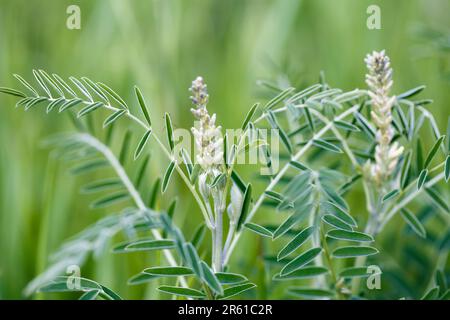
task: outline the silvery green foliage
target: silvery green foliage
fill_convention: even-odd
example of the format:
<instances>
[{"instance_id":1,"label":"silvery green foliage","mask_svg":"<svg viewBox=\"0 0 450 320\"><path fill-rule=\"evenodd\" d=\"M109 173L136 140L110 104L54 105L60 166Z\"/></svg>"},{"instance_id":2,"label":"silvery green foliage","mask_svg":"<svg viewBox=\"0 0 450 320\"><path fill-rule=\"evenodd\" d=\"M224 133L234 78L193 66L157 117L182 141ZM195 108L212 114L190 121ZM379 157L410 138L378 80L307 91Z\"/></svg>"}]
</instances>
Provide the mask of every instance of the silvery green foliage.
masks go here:
<instances>
[{"instance_id":1,"label":"silvery green foliage","mask_svg":"<svg viewBox=\"0 0 450 320\"><path fill-rule=\"evenodd\" d=\"M1 87L0 92L19 97L18 106L27 110L44 106L47 112L60 111L69 115L80 132L51 140L63 159L76 159L79 163L71 171L80 174L105 166L112 168L112 178L93 182L83 188L85 192L107 191L108 195L93 202L92 207L103 207L123 202L126 209L117 215L106 218L65 243L52 260L53 264L27 287L27 294L39 289L46 292L67 291L66 279L56 278L70 262L81 264L91 252L101 252L115 233L124 232L128 241L113 245L113 253L161 250L164 254L166 264L150 266L128 280L131 286L163 278L174 279L173 284L159 287L160 291L171 295L193 299L223 299L249 294L259 289L247 279L251 276L227 271L236 268L228 263L243 233L251 233L272 245L264 247L264 261L272 275L270 287L287 282L286 297L339 299L362 298L365 291L363 280L369 276L368 265L384 266L386 259L376 240L394 216L401 216L410 231L429 241L441 258L448 254L450 240L450 209L448 203L448 183L450 172L450 138L441 132L427 107L432 101L415 98L425 87L418 87L397 95L391 102L389 141L404 147L382 187L378 189L363 168L365 164L376 160L377 122L372 119L372 97L367 91L358 89L346 92L329 86L324 80L306 88L280 88L271 84L269 89L277 93L262 107L256 104L243 120L243 132L237 144L228 143L226 135L223 140L225 169L211 181L202 181L201 167L190 162L190 155L182 151L183 163L174 162L174 142L170 114L165 115L166 138L162 139L153 132L150 114L141 91L135 87L136 98L143 115L134 115L123 98L106 85L86 78L69 78L70 84L57 75L50 75L41 70L33 72L38 85L32 85L20 76L15 75L27 92ZM244 141L267 127L278 129L282 146L282 166L267 179L243 181L234 165L236 154L251 148ZM167 206L167 212L157 212L153 210L159 192L168 189L173 174L178 174L186 185L197 203L205 221L190 240L186 239L182 231L172 220L176 205ZM203 259L205 253L199 251L206 230L214 230L216 222L207 207L207 191L220 185L228 210L229 232L214 259L209 263ZM138 191L149 159L145 151L150 139L155 140L169 161L163 178L155 180L150 201L146 204ZM120 153L115 155L109 146L115 122L127 118L142 129L142 136L136 143L136 150L127 150L132 138L127 132ZM115 299L120 297L109 289L91 280L82 279L82 299ZM436 279L423 296L427 299L448 298L448 291L441 265L436 267ZM103 122L106 134L103 140L95 137L89 129L89 115L100 109L110 110L110 114ZM424 215L440 221L443 231L432 240L428 238ZM255 223L255 217L264 208L277 216L278 224ZM130 179L125 161L127 154L133 154L138 172L136 179ZM430 127L436 142L430 146L423 146L419 136ZM356 191L365 196L355 208L347 202L346 195ZM266 157L265 167L271 168L272 156L261 144L257 144ZM251 186L264 183L264 192L256 194ZM393 278L401 279L401 269L387 275Z\"/></svg>"}]
</instances>

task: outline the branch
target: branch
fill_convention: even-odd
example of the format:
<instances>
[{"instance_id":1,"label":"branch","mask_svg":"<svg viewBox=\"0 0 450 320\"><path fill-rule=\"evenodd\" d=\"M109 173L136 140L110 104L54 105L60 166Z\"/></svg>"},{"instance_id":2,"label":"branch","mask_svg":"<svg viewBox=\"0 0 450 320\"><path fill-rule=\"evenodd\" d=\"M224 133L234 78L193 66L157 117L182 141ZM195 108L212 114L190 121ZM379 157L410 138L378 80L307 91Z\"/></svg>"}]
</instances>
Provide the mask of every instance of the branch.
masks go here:
<instances>
[{"instance_id":1,"label":"branch","mask_svg":"<svg viewBox=\"0 0 450 320\"><path fill-rule=\"evenodd\" d=\"M94 137L88 134L75 134L74 136L76 140L87 144L94 148L104 155L104 156L108 161L116 172L118 176L121 180L131 196L136 205L141 213L149 210L145 205L139 193L133 184L130 180L124 169L116 157L108 147ZM176 261L172 254L169 250L165 249L163 252L168 262L171 266L177 266ZM152 229L151 231L154 237L158 240L163 239L161 234L157 229ZM182 286L187 287L187 283L184 277L180 277L180 282Z\"/></svg>"},{"instance_id":2,"label":"branch","mask_svg":"<svg viewBox=\"0 0 450 320\"><path fill-rule=\"evenodd\" d=\"M312 145L312 141L321 137L330 129L333 127L333 123L329 122L306 143L291 159L291 160L295 161L305 154ZM289 161L279 172L271 182L265 190L266 191L271 191L276 185L288 170L290 166ZM262 193L248 215L246 222L252 221L251 220L261 205L265 197L265 193ZM228 263L228 261L240 237L242 231L236 234L227 251L225 256L224 263ZM347 110L336 117L336 120L341 120L358 110L359 106L355 105Z\"/></svg>"}]
</instances>

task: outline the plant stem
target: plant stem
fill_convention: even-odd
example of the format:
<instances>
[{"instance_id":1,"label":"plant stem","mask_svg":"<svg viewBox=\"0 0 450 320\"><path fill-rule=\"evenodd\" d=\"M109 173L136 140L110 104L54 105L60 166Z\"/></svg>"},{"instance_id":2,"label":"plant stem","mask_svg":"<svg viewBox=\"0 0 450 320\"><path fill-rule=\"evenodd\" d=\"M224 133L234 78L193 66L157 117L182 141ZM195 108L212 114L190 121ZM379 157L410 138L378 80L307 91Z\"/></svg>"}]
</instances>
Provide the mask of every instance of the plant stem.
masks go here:
<instances>
[{"instance_id":1,"label":"plant stem","mask_svg":"<svg viewBox=\"0 0 450 320\"><path fill-rule=\"evenodd\" d=\"M223 214L221 210L216 211L216 220L215 227L214 231L215 235L213 251L215 252L214 257L214 266L215 272L221 272L222 268L222 249L223 227Z\"/></svg>"}]
</instances>

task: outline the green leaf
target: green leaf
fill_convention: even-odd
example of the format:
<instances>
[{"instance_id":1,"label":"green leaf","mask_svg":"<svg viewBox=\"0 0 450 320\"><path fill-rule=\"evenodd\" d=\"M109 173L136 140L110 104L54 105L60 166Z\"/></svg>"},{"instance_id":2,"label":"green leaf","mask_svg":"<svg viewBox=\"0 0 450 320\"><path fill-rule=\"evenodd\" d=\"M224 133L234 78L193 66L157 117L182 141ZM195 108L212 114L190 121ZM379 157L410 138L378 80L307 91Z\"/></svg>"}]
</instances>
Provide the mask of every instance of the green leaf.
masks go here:
<instances>
[{"instance_id":1,"label":"green leaf","mask_svg":"<svg viewBox=\"0 0 450 320\"><path fill-rule=\"evenodd\" d=\"M64 98L59 98L53 101L49 104L48 105L46 110L46 114L47 113L51 112L54 108L66 101Z\"/></svg>"},{"instance_id":2,"label":"green leaf","mask_svg":"<svg viewBox=\"0 0 450 320\"><path fill-rule=\"evenodd\" d=\"M219 174L215 177L210 186L212 188L216 187L219 183L220 182L226 178L226 174L224 173L220 173L222 174Z\"/></svg>"},{"instance_id":3,"label":"green leaf","mask_svg":"<svg viewBox=\"0 0 450 320\"><path fill-rule=\"evenodd\" d=\"M46 284L42 286L38 289L38 292L75 292L97 290L102 290L102 287L96 282L89 279L78 277L73 276L69 277L65 276L58 276L53 280Z\"/></svg>"},{"instance_id":4,"label":"green leaf","mask_svg":"<svg viewBox=\"0 0 450 320\"><path fill-rule=\"evenodd\" d=\"M401 184L401 188L404 189L406 186L408 182L410 170L411 162L411 151L408 151L404 157L402 166L400 180Z\"/></svg>"},{"instance_id":5,"label":"green leaf","mask_svg":"<svg viewBox=\"0 0 450 320\"><path fill-rule=\"evenodd\" d=\"M283 129L279 125L277 121L274 113L269 110L267 114L267 119L273 128L278 130L278 133L280 137L282 142L285 146L287 150L291 155L292 153L292 145L289 139L289 137Z\"/></svg>"},{"instance_id":6,"label":"green leaf","mask_svg":"<svg viewBox=\"0 0 450 320\"><path fill-rule=\"evenodd\" d=\"M17 74L13 74L14 77L20 82L31 92L32 92L34 96L38 97L39 95L37 91L24 79L19 75Z\"/></svg>"},{"instance_id":7,"label":"green leaf","mask_svg":"<svg viewBox=\"0 0 450 320\"><path fill-rule=\"evenodd\" d=\"M335 120L334 123L336 127L349 131L358 132L360 131L360 129L354 125L350 123L340 120Z\"/></svg>"},{"instance_id":8,"label":"green leaf","mask_svg":"<svg viewBox=\"0 0 450 320\"><path fill-rule=\"evenodd\" d=\"M351 226L356 227L357 226L356 222L353 218L345 209L338 205L332 202L328 201L322 203L322 206L324 210L328 213L334 214L334 215L347 224Z\"/></svg>"},{"instance_id":9,"label":"green leaf","mask_svg":"<svg viewBox=\"0 0 450 320\"><path fill-rule=\"evenodd\" d=\"M296 258L294 259L285 266L283 268L280 272L280 276L284 276L293 272L301 268L305 265L313 260L317 256L321 253L322 249L323 248L312 248L300 255Z\"/></svg>"},{"instance_id":10,"label":"green leaf","mask_svg":"<svg viewBox=\"0 0 450 320\"><path fill-rule=\"evenodd\" d=\"M432 188L425 188L425 190L428 195L434 202L437 205L441 208L448 213L450 213L450 209L448 204L436 190Z\"/></svg>"},{"instance_id":11,"label":"green leaf","mask_svg":"<svg viewBox=\"0 0 450 320\"><path fill-rule=\"evenodd\" d=\"M203 292L190 288L179 287L173 286L162 286L158 288L159 291L170 294L174 295L179 296L194 298L205 298L205 294Z\"/></svg>"},{"instance_id":12,"label":"green leaf","mask_svg":"<svg viewBox=\"0 0 450 320\"><path fill-rule=\"evenodd\" d=\"M146 144L147 143L152 132L151 128L150 130L149 130L145 133L139 142L134 154L134 160L135 160L139 157L143 150Z\"/></svg>"},{"instance_id":13,"label":"green leaf","mask_svg":"<svg viewBox=\"0 0 450 320\"><path fill-rule=\"evenodd\" d=\"M428 174L428 169L423 169L420 173L417 184L417 189L420 190L425 182Z\"/></svg>"},{"instance_id":14,"label":"green leaf","mask_svg":"<svg viewBox=\"0 0 450 320\"><path fill-rule=\"evenodd\" d=\"M43 79L41 74L37 71L33 69L32 71L35 78L38 83L49 97L51 97L51 93L44 80Z\"/></svg>"},{"instance_id":15,"label":"green leaf","mask_svg":"<svg viewBox=\"0 0 450 320\"><path fill-rule=\"evenodd\" d=\"M343 151L337 146L322 139L314 139L312 143L316 146L325 150L326 150L337 153L343 153Z\"/></svg>"},{"instance_id":16,"label":"green leaf","mask_svg":"<svg viewBox=\"0 0 450 320\"><path fill-rule=\"evenodd\" d=\"M174 151L173 150L174 148L173 133L173 128L171 118L169 114L167 113L165 113L165 121L166 127L167 139L169 144L170 150Z\"/></svg>"},{"instance_id":17,"label":"green leaf","mask_svg":"<svg viewBox=\"0 0 450 320\"><path fill-rule=\"evenodd\" d=\"M19 97L26 98L26 95L23 93L17 90L9 88L4 87L0 87L0 92L8 94Z\"/></svg>"},{"instance_id":18,"label":"green leaf","mask_svg":"<svg viewBox=\"0 0 450 320\"><path fill-rule=\"evenodd\" d=\"M289 96L294 89L295 88L287 88L268 102L265 106L264 108L265 110L269 110L276 106L276 105L282 101L288 96Z\"/></svg>"},{"instance_id":19,"label":"green leaf","mask_svg":"<svg viewBox=\"0 0 450 320\"><path fill-rule=\"evenodd\" d=\"M352 227L347 224L346 223L335 216L333 215L324 215L322 218L323 221L328 224L334 227L344 230L351 231L353 230Z\"/></svg>"},{"instance_id":20,"label":"green leaf","mask_svg":"<svg viewBox=\"0 0 450 320\"><path fill-rule=\"evenodd\" d=\"M69 79L79 90L82 94L90 100L92 101L93 99L90 93L87 89L77 78L73 77L69 77Z\"/></svg>"},{"instance_id":21,"label":"green leaf","mask_svg":"<svg viewBox=\"0 0 450 320\"><path fill-rule=\"evenodd\" d=\"M306 97L309 95L322 88L322 84L315 84L311 86L297 93L296 93L290 98L289 99L290 102L294 102Z\"/></svg>"},{"instance_id":22,"label":"green leaf","mask_svg":"<svg viewBox=\"0 0 450 320\"><path fill-rule=\"evenodd\" d=\"M246 186L242 179L234 169L231 174L231 177L233 181L238 187L243 194L246 190Z\"/></svg>"},{"instance_id":23,"label":"green leaf","mask_svg":"<svg viewBox=\"0 0 450 320\"><path fill-rule=\"evenodd\" d=\"M38 97L40 98L35 98L29 101L25 104L25 111L29 110L32 106L36 105L42 102L47 101L47 98L45 97Z\"/></svg>"},{"instance_id":24,"label":"green leaf","mask_svg":"<svg viewBox=\"0 0 450 320\"><path fill-rule=\"evenodd\" d=\"M265 228L257 224L253 223L247 223L243 226L246 228L262 236L267 237L272 237L272 233L268 230Z\"/></svg>"},{"instance_id":25,"label":"green leaf","mask_svg":"<svg viewBox=\"0 0 450 320\"><path fill-rule=\"evenodd\" d=\"M371 274L367 272L367 267L351 267L343 270L339 273L339 277L344 278L352 278L363 277L367 277Z\"/></svg>"},{"instance_id":26,"label":"green leaf","mask_svg":"<svg viewBox=\"0 0 450 320\"><path fill-rule=\"evenodd\" d=\"M101 191L113 188L120 186L123 186L121 180L119 179L114 178L110 179L106 179L95 181L86 185L81 188L82 193L92 193Z\"/></svg>"},{"instance_id":27,"label":"green leaf","mask_svg":"<svg viewBox=\"0 0 450 320\"><path fill-rule=\"evenodd\" d=\"M313 233L315 229L313 226L311 226L304 229L297 235L288 243L281 249L277 256L278 261L282 260L284 258L289 255L296 250L304 243L308 240L308 239Z\"/></svg>"},{"instance_id":28,"label":"green leaf","mask_svg":"<svg viewBox=\"0 0 450 320\"><path fill-rule=\"evenodd\" d=\"M266 190L264 193L266 197L267 197L276 201L277 202L282 202L284 199L283 195L280 195L282 194L270 190Z\"/></svg>"},{"instance_id":29,"label":"green leaf","mask_svg":"<svg viewBox=\"0 0 450 320\"><path fill-rule=\"evenodd\" d=\"M115 112L106 118L103 124L103 128L104 128L112 124L113 123L126 113L126 112L127 111L122 109Z\"/></svg>"},{"instance_id":30,"label":"green leaf","mask_svg":"<svg viewBox=\"0 0 450 320\"><path fill-rule=\"evenodd\" d=\"M307 205L306 208L302 208L302 210L298 211L295 212L284 221L273 233L273 239L276 239L280 237L286 233L296 224L300 222L306 218L309 214L311 210L311 205Z\"/></svg>"},{"instance_id":31,"label":"green leaf","mask_svg":"<svg viewBox=\"0 0 450 320\"><path fill-rule=\"evenodd\" d=\"M71 88L60 76L56 74L52 74L52 75L56 82L68 92L72 97L76 98L77 96L77 95Z\"/></svg>"},{"instance_id":32,"label":"green leaf","mask_svg":"<svg viewBox=\"0 0 450 320\"><path fill-rule=\"evenodd\" d=\"M94 111L100 107L101 107L104 105L103 102L97 102L90 104L85 107L78 112L77 117L79 118L88 114Z\"/></svg>"},{"instance_id":33,"label":"green leaf","mask_svg":"<svg viewBox=\"0 0 450 320\"><path fill-rule=\"evenodd\" d=\"M167 267L153 267L144 269L144 273L150 274L155 276L170 277L186 276L193 275L193 270L189 268L185 267L175 266L169 266Z\"/></svg>"},{"instance_id":34,"label":"green leaf","mask_svg":"<svg viewBox=\"0 0 450 320\"><path fill-rule=\"evenodd\" d=\"M104 293L109 296L112 300L123 300L118 294L109 288L105 286L101 285L100 285Z\"/></svg>"},{"instance_id":35,"label":"green leaf","mask_svg":"<svg viewBox=\"0 0 450 320\"><path fill-rule=\"evenodd\" d=\"M194 246L194 247L198 248L200 245L202 240L203 240L206 230L206 225L203 223L199 225L199 226L194 233L194 234L191 241Z\"/></svg>"},{"instance_id":36,"label":"green leaf","mask_svg":"<svg viewBox=\"0 0 450 320\"><path fill-rule=\"evenodd\" d=\"M175 161L172 161L169 165L164 175L162 186L162 192L163 194L166 190L171 177L175 167Z\"/></svg>"},{"instance_id":37,"label":"green leaf","mask_svg":"<svg viewBox=\"0 0 450 320\"><path fill-rule=\"evenodd\" d=\"M219 296L219 300L222 300L227 299L242 293L255 287L256 287L256 285L252 283L244 283L246 284L242 284L227 288L228 289L225 289L223 294L220 298Z\"/></svg>"},{"instance_id":38,"label":"green leaf","mask_svg":"<svg viewBox=\"0 0 450 320\"><path fill-rule=\"evenodd\" d=\"M234 273L224 272L217 272L215 274L217 278L222 285L226 285L235 284L246 282L248 281L248 279L242 275Z\"/></svg>"},{"instance_id":39,"label":"green leaf","mask_svg":"<svg viewBox=\"0 0 450 320\"><path fill-rule=\"evenodd\" d=\"M81 80L93 91L102 99L108 104L110 104L110 102L108 98L104 93L99 87L98 85L93 82L93 81L86 77L81 77Z\"/></svg>"},{"instance_id":40,"label":"green leaf","mask_svg":"<svg viewBox=\"0 0 450 320\"><path fill-rule=\"evenodd\" d=\"M129 196L128 192L119 192L117 193L111 194L102 198L99 199L93 202L90 207L93 209L99 208L103 208L117 203L129 198Z\"/></svg>"},{"instance_id":41,"label":"green leaf","mask_svg":"<svg viewBox=\"0 0 450 320\"><path fill-rule=\"evenodd\" d=\"M134 87L136 96L143 114L147 122L150 127L152 126L151 119L149 115L148 109L140 89L136 86Z\"/></svg>"},{"instance_id":42,"label":"green leaf","mask_svg":"<svg viewBox=\"0 0 450 320\"><path fill-rule=\"evenodd\" d=\"M352 241L363 242L370 242L374 241L373 237L365 233L353 231L337 230L331 230L325 235L328 237L340 240Z\"/></svg>"},{"instance_id":43,"label":"green leaf","mask_svg":"<svg viewBox=\"0 0 450 320\"><path fill-rule=\"evenodd\" d=\"M80 296L79 300L95 300L98 296L100 294L100 290L91 290L86 292L81 296Z\"/></svg>"},{"instance_id":44,"label":"green leaf","mask_svg":"<svg viewBox=\"0 0 450 320\"><path fill-rule=\"evenodd\" d=\"M310 112L308 107L304 107L306 108L303 108L308 124L309 127L312 132L316 131L315 130L314 120L313 119Z\"/></svg>"},{"instance_id":45,"label":"green leaf","mask_svg":"<svg viewBox=\"0 0 450 320\"><path fill-rule=\"evenodd\" d=\"M110 87L103 83L100 82L96 84L107 93L124 109L129 109L127 105L123 99L112 89Z\"/></svg>"},{"instance_id":46,"label":"green leaf","mask_svg":"<svg viewBox=\"0 0 450 320\"><path fill-rule=\"evenodd\" d=\"M426 231L423 225L422 224L409 210L405 209L401 209L400 213L402 217L405 221L416 234L423 238L426 238Z\"/></svg>"},{"instance_id":47,"label":"green leaf","mask_svg":"<svg viewBox=\"0 0 450 320\"><path fill-rule=\"evenodd\" d=\"M83 102L83 100L78 98L74 98L74 99L67 100L66 102L61 105L58 112L62 112L71 108Z\"/></svg>"},{"instance_id":48,"label":"green leaf","mask_svg":"<svg viewBox=\"0 0 450 320\"><path fill-rule=\"evenodd\" d=\"M318 289L306 287L294 287L288 289L288 294L290 294L298 297L307 298L329 298L334 296L333 292L329 290L322 289Z\"/></svg>"},{"instance_id":49,"label":"green leaf","mask_svg":"<svg viewBox=\"0 0 450 320\"><path fill-rule=\"evenodd\" d=\"M309 168L303 164L297 161L293 160L292 160L288 163L295 168L296 168L303 171L309 170Z\"/></svg>"},{"instance_id":50,"label":"green leaf","mask_svg":"<svg viewBox=\"0 0 450 320\"><path fill-rule=\"evenodd\" d=\"M109 162L103 159L95 159L83 163L71 169L71 173L76 175L88 172L97 169L101 167L109 166Z\"/></svg>"},{"instance_id":51,"label":"green leaf","mask_svg":"<svg viewBox=\"0 0 450 320\"><path fill-rule=\"evenodd\" d=\"M444 170L445 174L445 181L448 182L450 178L450 155L448 155L445 162L445 168Z\"/></svg>"},{"instance_id":52,"label":"green leaf","mask_svg":"<svg viewBox=\"0 0 450 320\"><path fill-rule=\"evenodd\" d=\"M427 87L424 85L422 85L407 91L397 96L397 100L406 99L411 97L419 93Z\"/></svg>"},{"instance_id":53,"label":"green leaf","mask_svg":"<svg viewBox=\"0 0 450 320\"><path fill-rule=\"evenodd\" d=\"M292 154L293 151L291 142L290 141L288 136L284 130L280 127L279 128L279 134L282 141L284 145L289 153L290 154Z\"/></svg>"},{"instance_id":54,"label":"green leaf","mask_svg":"<svg viewBox=\"0 0 450 320\"><path fill-rule=\"evenodd\" d=\"M190 157L190 156L186 150L187 149L182 148L180 151L181 157L182 155L183 163L184 163L189 174L190 177L192 174L193 168L192 161Z\"/></svg>"},{"instance_id":55,"label":"green leaf","mask_svg":"<svg viewBox=\"0 0 450 320\"><path fill-rule=\"evenodd\" d=\"M243 198L243 202L236 229L239 232L246 221L248 213L249 213L250 204L251 202L252 188L251 184L248 184L245 190Z\"/></svg>"},{"instance_id":56,"label":"green leaf","mask_svg":"<svg viewBox=\"0 0 450 320\"><path fill-rule=\"evenodd\" d=\"M420 138L417 139L416 150L416 162L417 170L422 172L424 164L423 161L423 153L422 146Z\"/></svg>"},{"instance_id":57,"label":"green leaf","mask_svg":"<svg viewBox=\"0 0 450 320\"><path fill-rule=\"evenodd\" d=\"M113 253L124 253L129 252L146 251L155 250L170 249L174 248L175 244L173 240L164 239L166 240L142 240L129 242L120 244L113 248Z\"/></svg>"},{"instance_id":58,"label":"green leaf","mask_svg":"<svg viewBox=\"0 0 450 320\"><path fill-rule=\"evenodd\" d=\"M318 266L307 266L303 268L302 268L290 273L287 275L282 276L279 274L274 275L273 280L276 281L291 281L295 279L303 279L310 278L326 274L329 272L327 268L322 267Z\"/></svg>"},{"instance_id":59,"label":"green leaf","mask_svg":"<svg viewBox=\"0 0 450 320\"><path fill-rule=\"evenodd\" d=\"M149 204L149 208L154 209L155 209L158 198L161 181L162 180L158 177L153 184L152 190L150 195Z\"/></svg>"},{"instance_id":60,"label":"green leaf","mask_svg":"<svg viewBox=\"0 0 450 320\"><path fill-rule=\"evenodd\" d=\"M445 135L442 135L435 143L432 148L428 154L424 164L424 168L427 168L430 164L437 152L438 151L440 146L444 140L445 139Z\"/></svg>"},{"instance_id":61,"label":"green leaf","mask_svg":"<svg viewBox=\"0 0 450 320\"><path fill-rule=\"evenodd\" d=\"M158 276L154 276L146 273L140 273L130 278L127 283L129 285L136 285L146 283L153 280L158 278Z\"/></svg>"},{"instance_id":62,"label":"green leaf","mask_svg":"<svg viewBox=\"0 0 450 320\"><path fill-rule=\"evenodd\" d=\"M137 173L135 181L135 188L138 189L139 189L144 178L146 168L150 158L150 156L148 153L144 158L139 167Z\"/></svg>"},{"instance_id":63,"label":"green leaf","mask_svg":"<svg viewBox=\"0 0 450 320\"><path fill-rule=\"evenodd\" d=\"M420 299L423 300L434 300L438 299L439 291L439 287L433 287Z\"/></svg>"},{"instance_id":64,"label":"green leaf","mask_svg":"<svg viewBox=\"0 0 450 320\"><path fill-rule=\"evenodd\" d=\"M218 279L207 264L203 261L201 261L201 267L203 276L202 278L214 292L220 295L223 295L223 289Z\"/></svg>"},{"instance_id":65,"label":"green leaf","mask_svg":"<svg viewBox=\"0 0 450 320\"><path fill-rule=\"evenodd\" d=\"M197 163L193 166L192 171L192 172L190 176L190 182L193 184L195 184L199 175L199 174L201 170L201 166Z\"/></svg>"},{"instance_id":66,"label":"green leaf","mask_svg":"<svg viewBox=\"0 0 450 320\"><path fill-rule=\"evenodd\" d=\"M249 111L246 116L242 126L242 130L244 130L246 129L248 124L251 120L255 113L259 105L258 103L257 103L253 105L253 106Z\"/></svg>"},{"instance_id":67,"label":"green leaf","mask_svg":"<svg viewBox=\"0 0 450 320\"><path fill-rule=\"evenodd\" d=\"M395 189L389 192L385 195L383 196L382 201L383 203L393 198L399 194L399 190L397 189Z\"/></svg>"},{"instance_id":68,"label":"green leaf","mask_svg":"<svg viewBox=\"0 0 450 320\"><path fill-rule=\"evenodd\" d=\"M363 115L358 112L355 112L354 114L355 118L359 123L361 126L363 130L367 135L368 137L373 138L375 137L375 130L370 123Z\"/></svg>"},{"instance_id":69,"label":"green leaf","mask_svg":"<svg viewBox=\"0 0 450 320\"><path fill-rule=\"evenodd\" d=\"M378 250L375 248L367 246L348 246L346 247L342 247L338 248L333 251L332 256L336 257L337 258L348 258L373 255L378 253Z\"/></svg>"},{"instance_id":70,"label":"green leaf","mask_svg":"<svg viewBox=\"0 0 450 320\"><path fill-rule=\"evenodd\" d=\"M197 251L192 243L187 243L183 245L186 253L186 257L189 264L194 272L198 277L202 277L203 275L201 267L201 261L198 255Z\"/></svg>"}]
</instances>

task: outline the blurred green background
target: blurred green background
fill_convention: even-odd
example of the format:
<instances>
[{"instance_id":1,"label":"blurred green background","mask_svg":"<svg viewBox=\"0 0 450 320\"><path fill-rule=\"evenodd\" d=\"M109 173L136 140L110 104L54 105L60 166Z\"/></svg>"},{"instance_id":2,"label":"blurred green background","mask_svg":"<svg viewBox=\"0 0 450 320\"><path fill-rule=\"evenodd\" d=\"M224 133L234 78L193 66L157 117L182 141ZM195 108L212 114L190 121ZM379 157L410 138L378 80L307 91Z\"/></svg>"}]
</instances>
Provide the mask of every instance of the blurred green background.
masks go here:
<instances>
[{"instance_id":1,"label":"blurred green background","mask_svg":"<svg viewBox=\"0 0 450 320\"><path fill-rule=\"evenodd\" d=\"M394 69L394 92L399 93L421 84L428 85L423 97L434 99L432 110L442 131L446 128L450 98L450 21L448 17L450 2L446 0L401 1L353 0L280 0L235 0L219 1L197 0L124 1L120 0L74 1L0 0L0 86L20 88L11 74L17 73L32 81L31 70L41 68L64 76L85 76L108 84L129 101L134 101L133 84L139 85L151 107L154 123L162 122L164 112L170 111L175 127L190 127L192 120L187 88L197 75L202 75L207 81L210 94L210 110L216 113L222 126L226 128L238 127L252 103L266 98L256 84L259 79L291 83L300 86L316 83L320 71L324 70L329 84L346 90L365 87L363 57L372 50L386 49ZM79 186L94 177L74 177L68 173L67 164L52 158L50 150L41 147L42 140L54 133L73 129L67 118L56 114L47 115L39 107L27 113L13 108L16 99L0 94L0 299L23 298L22 290L28 282L46 267L49 254L59 247L62 241L112 210L89 210L89 202L94 198L79 194ZM158 298L150 286L127 287L126 280L152 262L144 255L114 256L107 252L96 262L90 261L82 270L83 275L108 285L128 298ZM241 271L261 286L264 281L264 271L258 251L249 249L259 245L257 238L247 234L234 254L232 269ZM162 203L167 203L174 196L178 196L182 204L177 211L177 221L190 236L201 219L201 215L180 181L174 180ZM147 194L153 181L166 168L167 162L154 147L147 183L142 191ZM66 29L66 9L71 3L81 7L81 30ZM380 5L382 30L370 30L366 27L367 7L372 4ZM279 291L260 290L256 298L281 298ZM419 280L412 276L417 285L416 295L425 290L428 274ZM405 224L401 221L395 220L400 233ZM123 120L122 133L129 124ZM157 132L162 133L164 128L160 124ZM102 120L97 118L98 131ZM262 212L257 219L265 218ZM359 199L349 199L357 204Z\"/></svg>"}]
</instances>

